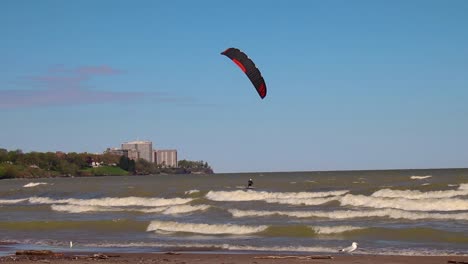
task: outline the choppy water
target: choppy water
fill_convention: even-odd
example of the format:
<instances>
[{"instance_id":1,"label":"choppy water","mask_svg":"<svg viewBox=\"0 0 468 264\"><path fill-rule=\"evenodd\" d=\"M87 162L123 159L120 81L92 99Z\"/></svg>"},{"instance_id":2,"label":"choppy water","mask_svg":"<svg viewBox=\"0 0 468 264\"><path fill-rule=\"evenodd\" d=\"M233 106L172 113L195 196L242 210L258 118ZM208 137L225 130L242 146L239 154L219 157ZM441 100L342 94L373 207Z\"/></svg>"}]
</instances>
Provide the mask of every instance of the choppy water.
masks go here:
<instances>
[{"instance_id":1,"label":"choppy water","mask_svg":"<svg viewBox=\"0 0 468 264\"><path fill-rule=\"evenodd\" d=\"M468 169L441 170L362 171L229 174L203 175L175 175L120 177L65 178L30 180L0 180L0 254L5 254L20 248L51 248L57 250L69 250L69 240L74 242L73 250L147 252L171 250L249 252L265 251L332 254L355 241L360 244L356 253L367 254L436 255L457 254L468 255ZM254 180L255 190L246 190L245 185L250 177Z\"/></svg>"}]
</instances>

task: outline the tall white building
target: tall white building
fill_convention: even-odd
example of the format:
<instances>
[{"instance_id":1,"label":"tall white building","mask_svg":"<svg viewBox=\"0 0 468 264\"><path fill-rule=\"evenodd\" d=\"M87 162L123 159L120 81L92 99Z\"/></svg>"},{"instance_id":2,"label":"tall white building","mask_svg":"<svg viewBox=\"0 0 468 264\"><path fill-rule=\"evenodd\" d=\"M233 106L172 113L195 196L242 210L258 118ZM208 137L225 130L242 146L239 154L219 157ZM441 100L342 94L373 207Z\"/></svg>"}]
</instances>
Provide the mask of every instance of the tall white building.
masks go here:
<instances>
[{"instance_id":1,"label":"tall white building","mask_svg":"<svg viewBox=\"0 0 468 264\"><path fill-rule=\"evenodd\" d=\"M132 142L127 142L122 144L122 150L128 150L129 155L128 156L129 158L134 159L143 159L148 161L149 162L153 162L153 153L152 142L150 141L130 141Z\"/></svg>"},{"instance_id":2,"label":"tall white building","mask_svg":"<svg viewBox=\"0 0 468 264\"><path fill-rule=\"evenodd\" d=\"M177 150L155 150L154 153L154 160L156 164L165 166L166 167L177 167L178 165L177 154Z\"/></svg>"}]
</instances>

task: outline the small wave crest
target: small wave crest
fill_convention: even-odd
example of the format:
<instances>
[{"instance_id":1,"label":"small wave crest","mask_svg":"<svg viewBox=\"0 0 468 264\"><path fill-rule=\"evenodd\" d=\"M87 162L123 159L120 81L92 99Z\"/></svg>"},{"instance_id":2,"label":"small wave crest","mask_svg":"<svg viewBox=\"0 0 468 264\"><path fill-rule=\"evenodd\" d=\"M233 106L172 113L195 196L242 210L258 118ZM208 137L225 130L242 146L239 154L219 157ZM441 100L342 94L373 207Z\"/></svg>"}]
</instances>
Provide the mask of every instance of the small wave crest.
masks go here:
<instances>
[{"instance_id":1,"label":"small wave crest","mask_svg":"<svg viewBox=\"0 0 468 264\"><path fill-rule=\"evenodd\" d=\"M301 218L316 218L343 219L366 218L384 217L394 219L420 220L424 219L447 220L464 220L468 219L468 213L436 213L416 212L412 212L401 210L392 209L374 210L359 210L361 211L347 210L321 211L265 211L247 210L231 209L227 211L234 217L264 217L281 216Z\"/></svg>"},{"instance_id":2,"label":"small wave crest","mask_svg":"<svg viewBox=\"0 0 468 264\"><path fill-rule=\"evenodd\" d=\"M31 182L27 184L22 187L28 188L35 187L41 185L47 185L47 183L43 182Z\"/></svg>"},{"instance_id":3,"label":"small wave crest","mask_svg":"<svg viewBox=\"0 0 468 264\"><path fill-rule=\"evenodd\" d=\"M65 204L67 205L59 204L51 205L51 209L55 211L72 213L95 212L109 212L126 211L130 211L148 213L160 213L168 215L186 214L191 212L207 210L211 206L207 205L194 205L196 206L188 205L183 205L165 206L150 208L145 208L111 207L81 205Z\"/></svg>"},{"instance_id":4,"label":"small wave crest","mask_svg":"<svg viewBox=\"0 0 468 264\"><path fill-rule=\"evenodd\" d=\"M356 230L365 229L364 227L348 226L316 226L312 228L318 234L327 234L325 235L333 234L342 233Z\"/></svg>"},{"instance_id":5,"label":"small wave crest","mask_svg":"<svg viewBox=\"0 0 468 264\"><path fill-rule=\"evenodd\" d=\"M24 202L28 200L27 198L23 199L0 199L0 204L15 204Z\"/></svg>"},{"instance_id":6,"label":"small wave crest","mask_svg":"<svg viewBox=\"0 0 468 264\"><path fill-rule=\"evenodd\" d=\"M289 201L293 203L293 201L310 199L317 198L323 198L327 197L340 196L345 194L350 191L344 190L337 191L317 192L277 192L255 191L250 191L238 190L236 191L211 191L206 194L206 198L210 200L217 201L263 201L276 202L283 201L283 203L288 203L284 201Z\"/></svg>"},{"instance_id":7,"label":"small wave crest","mask_svg":"<svg viewBox=\"0 0 468 264\"><path fill-rule=\"evenodd\" d=\"M451 198L443 198L437 199L433 198L429 199L419 199L419 200L403 198L382 198L369 196L348 194L339 199L341 205L346 206L362 207L381 208L390 208L413 211L459 211L468 210L468 200Z\"/></svg>"},{"instance_id":8,"label":"small wave crest","mask_svg":"<svg viewBox=\"0 0 468 264\"><path fill-rule=\"evenodd\" d=\"M416 190L399 190L385 189L379 190L375 192L371 195L372 197L387 198L397 198L416 199L420 199L443 198L449 198L457 196L461 196L468 195L468 184L461 184L458 189L454 190L433 191L423 192Z\"/></svg>"},{"instance_id":9,"label":"small wave crest","mask_svg":"<svg viewBox=\"0 0 468 264\"><path fill-rule=\"evenodd\" d=\"M200 191L196 189L193 190L185 191L185 194L188 195L196 193L199 193Z\"/></svg>"},{"instance_id":10,"label":"small wave crest","mask_svg":"<svg viewBox=\"0 0 468 264\"><path fill-rule=\"evenodd\" d=\"M194 199L186 198L153 198L133 197L111 198L110 197L91 199L77 199L73 198L67 199L54 199L46 197L32 197L27 200L31 203L36 204L68 204L72 205L95 206L122 207L133 206L151 207L166 206L184 204L192 201Z\"/></svg>"},{"instance_id":11,"label":"small wave crest","mask_svg":"<svg viewBox=\"0 0 468 264\"><path fill-rule=\"evenodd\" d=\"M414 179L418 180L430 178L432 177L431 175L428 175L424 176L411 176L410 179Z\"/></svg>"},{"instance_id":12,"label":"small wave crest","mask_svg":"<svg viewBox=\"0 0 468 264\"><path fill-rule=\"evenodd\" d=\"M263 225L257 226L238 225L228 224L211 224L189 223L184 223L172 221L152 221L147 228L147 231L151 231L174 232L180 232L193 233L214 235L223 234L228 234L239 235L257 233L265 230L268 226Z\"/></svg>"}]
</instances>

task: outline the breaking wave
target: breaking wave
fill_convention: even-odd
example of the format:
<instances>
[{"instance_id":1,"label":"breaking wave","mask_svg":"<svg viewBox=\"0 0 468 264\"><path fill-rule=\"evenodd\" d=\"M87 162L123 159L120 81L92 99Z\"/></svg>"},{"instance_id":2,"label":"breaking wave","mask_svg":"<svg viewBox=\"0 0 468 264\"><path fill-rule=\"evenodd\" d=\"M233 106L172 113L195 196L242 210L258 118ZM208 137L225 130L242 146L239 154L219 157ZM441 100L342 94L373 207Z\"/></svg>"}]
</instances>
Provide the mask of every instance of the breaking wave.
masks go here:
<instances>
[{"instance_id":1,"label":"breaking wave","mask_svg":"<svg viewBox=\"0 0 468 264\"><path fill-rule=\"evenodd\" d=\"M458 189L454 190L434 191L423 192L416 190L401 190L383 189L375 192L371 195L372 197L387 198L395 198L418 199L442 198L449 198L457 196L461 196L468 195L468 184L461 184Z\"/></svg>"},{"instance_id":2,"label":"breaking wave","mask_svg":"<svg viewBox=\"0 0 468 264\"><path fill-rule=\"evenodd\" d=\"M182 205L166 206L151 208L130 208L108 207L99 206L79 205L59 205L53 204L51 206L52 210L56 211L72 213L93 212L109 212L126 211L130 211L148 213L159 213L169 215L185 214L197 211L202 211L206 210L211 206L207 205L194 205L196 206L188 205Z\"/></svg>"},{"instance_id":3,"label":"breaking wave","mask_svg":"<svg viewBox=\"0 0 468 264\"><path fill-rule=\"evenodd\" d=\"M350 210L320 211L267 211L245 210L231 209L227 211L234 217L262 217L281 216L301 218L315 218L343 219L364 218L373 218L378 217L396 219L419 220L425 219L446 220L468 220L468 213L436 213L416 212L412 212L401 210L391 209L358 211Z\"/></svg>"},{"instance_id":4,"label":"breaking wave","mask_svg":"<svg viewBox=\"0 0 468 264\"><path fill-rule=\"evenodd\" d=\"M318 198L334 197L344 195L350 191L344 190L337 191L319 192L277 192L255 191L250 191L238 190L236 191L211 191L207 193L205 197L210 200L217 201L264 201L272 203L303 204L307 203L308 200L311 205L321 204L331 200L331 198L329 200L325 199L314 202L310 199Z\"/></svg>"},{"instance_id":5,"label":"breaking wave","mask_svg":"<svg viewBox=\"0 0 468 264\"><path fill-rule=\"evenodd\" d=\"M53 199L46 197L32 197L27 200L33 204L69 204L73 205L94 206L100 206L121 207L134 206L153 207L175 205L188 203L194 199L186 198L153 198L133 197L111 198L110 197L91 199L77 199L73 198L67 199Z\"/></svg>"},{"instance_id":6,"label":"breaking wave","mask_svg":"<svg viewBox=\"0 0 468 264\"><path fill-rule=\"evenodd\" d=\"M188 223L183 223L171 221L152 221L147 228L147 231L177 232L195 233L202 234L211 234L209 235L226 234L240 235L256 233L266 230L268 226L263 225L257 226L238 225L226 224L210 224Z\"/></svg>"},{"instance_id":7,"label":"breaking wave","mask_svg":"<svg viewBox=\"0 0 468 264\"><path fill-rule=\"evenodd\" d=\"M428 175L424 176L411 176L410 179L416 179L417 180L431 178L432 176L431 175Z\"/></svg>"},{"instance_id":8,"label":"breaking wave","mask_svg":"<svg viewBox=\"0 0 468 264\"><path fill-rule=\"evenodd\" d=\"M439 199L434 198L426 199L419 199L419 200L403 198L383 198L360 195L347 194L339 199L341 205L345 205L359 207L384 208L390 208L413 211L459 211L468 210L468 200L443 198Z\"/></svg>"},{"instance_id":9,"label":"breaking wave","mask_svg":"<svg viewBox=\"0 0 468 264\"><path fill-rule=\"evenodd\" d=\"M23 186L23 187L27 188L34 187L41 185L47 185L47 183L41 182L37 182L35 183L31 182Z\"/></svg>"},{"instance_id":10,"label":"breaking wave","mask_svg":"<svg viewBox=\"0 0 468 264\"><path fill-rule=\"evenodd\" d=\"M0 199L0 204L15 204L27 201L28 199L26 198L24 199Z\"/></svg>"}]
</instances>

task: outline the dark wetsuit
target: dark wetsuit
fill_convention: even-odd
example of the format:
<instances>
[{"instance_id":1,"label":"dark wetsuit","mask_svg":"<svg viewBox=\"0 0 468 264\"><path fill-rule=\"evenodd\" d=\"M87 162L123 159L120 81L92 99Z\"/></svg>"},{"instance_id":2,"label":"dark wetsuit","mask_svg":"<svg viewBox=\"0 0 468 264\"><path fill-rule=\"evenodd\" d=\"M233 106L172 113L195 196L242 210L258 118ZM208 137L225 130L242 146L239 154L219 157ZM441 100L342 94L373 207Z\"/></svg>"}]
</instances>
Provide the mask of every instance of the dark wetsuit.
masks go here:
<instances>
[{"instance_id":1,"label":"dark wetsuit","mask_svg":"<svg viewBox=\"0 0 468 264\"><path fill-rule=\"evenodd\" d=\"M253 183L252 179L251 181L250 179L248 182L248 187L252 187Z\"/></svg>"}]
</instances>

